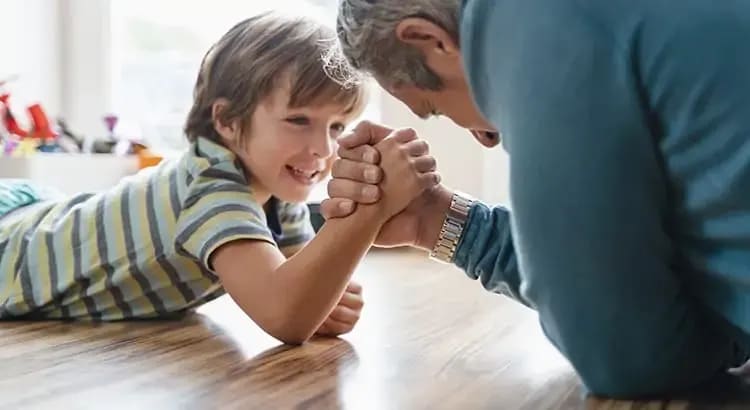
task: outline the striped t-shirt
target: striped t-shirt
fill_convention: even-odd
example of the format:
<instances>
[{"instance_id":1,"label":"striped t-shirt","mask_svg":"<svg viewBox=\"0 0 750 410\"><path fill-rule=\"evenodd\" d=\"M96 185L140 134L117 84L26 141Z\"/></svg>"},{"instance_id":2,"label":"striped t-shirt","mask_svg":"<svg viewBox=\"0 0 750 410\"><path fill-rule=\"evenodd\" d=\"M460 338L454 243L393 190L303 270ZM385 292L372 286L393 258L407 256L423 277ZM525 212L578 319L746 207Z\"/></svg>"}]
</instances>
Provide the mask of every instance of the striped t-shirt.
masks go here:
<instances>
[{"instance_id":1,"label":"striped t-shirt","mask_svg":"<svg viewBox=\"0 0 750 410\"><path fill-rule=\"evenodd\" d=\"M112 189L98 194L82 194L65 200L45 202L11 214L0 220L0 318L86 318L105 320L173 316L224 293L217 278L208 265L210 254L223 244L240 239L262 240L282 247L302 245L314 236L306 204L285 203L272 199L265 208L254 199L246 175L231 151L207 139L200 139L180 158L146 170L124 180Z\"/></svg>"}]
</instances>

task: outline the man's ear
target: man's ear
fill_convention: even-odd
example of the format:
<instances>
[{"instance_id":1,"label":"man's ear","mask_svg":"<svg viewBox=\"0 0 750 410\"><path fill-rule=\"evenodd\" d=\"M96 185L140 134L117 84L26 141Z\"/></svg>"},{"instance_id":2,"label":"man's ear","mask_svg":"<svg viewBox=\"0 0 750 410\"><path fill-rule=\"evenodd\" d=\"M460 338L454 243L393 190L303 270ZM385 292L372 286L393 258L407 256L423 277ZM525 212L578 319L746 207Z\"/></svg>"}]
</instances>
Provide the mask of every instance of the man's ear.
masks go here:
<instances>
[{"instance_id":1,"label":"man's ear","mask_svg":"<svg viewBox=\"0 0 750 410\"><path fill-rule=\"evenodd\" d=\"M404 43L413 46L422 52L425 58L429 60L431 56L447 56L454 57L459 55L459 46L451 34L438 25L426 19L415 17L410 17L399 22L396 28L396 35L399 40Z\"/></svg>"},{"instance_id":2,"label":"man's ear","mask_svg":"<svg viewBox=\"0 0 750 410\"><path fill-rule=\"evenodd\" d=\"M229 101L224 98L218 98L212 105L212 120L215 131L219 134L225 144L230 145L235 145L239 137L239 129L236 121L226 122L223 118L223 113L229 106Z\"/></svg>"},{"instance_id":3,"label":"man's ear","mask_svg":"<svg viewBox=\"0 0 750 410\"><path fill-rule=\"evenodd\" d=\"M413 17L402 20L396 27L396 36L404 44L415 48L422 54L425 64L445 83L450 83L454 80L463 78L462 63L459 45L452 35L441 27L427 19Z\"/></svg>"}]
</instances>

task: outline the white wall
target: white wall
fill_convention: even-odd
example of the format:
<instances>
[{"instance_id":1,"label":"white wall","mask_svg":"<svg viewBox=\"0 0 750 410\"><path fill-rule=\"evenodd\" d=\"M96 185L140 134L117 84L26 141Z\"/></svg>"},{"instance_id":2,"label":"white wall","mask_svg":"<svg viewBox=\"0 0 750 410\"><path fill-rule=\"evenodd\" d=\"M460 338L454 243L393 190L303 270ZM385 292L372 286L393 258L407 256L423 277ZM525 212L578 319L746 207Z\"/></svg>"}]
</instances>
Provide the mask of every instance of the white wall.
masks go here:
<instances>
[{"instance_id":1,"label":"white wall","mask_svg":"<svg viewBox=\"0 0 750 410\"><path fill-rule=\"evenodd\" d=\"M509 159L506 151L499 146L492 149L484 149L483 164L483 176L482 193L480 198L490 204L500 204L508 207L510 203L509 192Z\"/></svg>"},{"instance_id":2,"label":"white wall","mask_svg":"<svg viewBox=\"0 0 750 410\"><path fill-rule=\"evenodd\" d=\"M60 5L60 17L65 50L61 57L61 64L63 81L61 94L64 108L63 114L75 130L85 135L103 135L106 131L102 117L112 109L112 73L111 66L112 60L110 14L110 0L56 0Z\"/></svg>"},{"instance_id":3,"label":"white wall","mask_svg":"<svg viewBox=\"0 0 750 410\"><path fill-rule=\"evenodd\" d=\"M0 79L16 74L20 75L19 80L9 85L12 95L12 102L21 121L25 121L24 109L28 104L40 102L52 119L63 115L75 129L87 134L102 134L105 130L101 117L110 109L111 77L109 50L109 1L97 0L0 0L0 38L3 42L3 51L0 60Z\"/></svg>"},{"instance_id":4,"label":"white wall","mask_svg":"<svg viewBox=\"0 0 750 410\"><path fill-rule=\"evenodd\" d=\"M60 2L47 0L0 0L0 39L2 39L2 57L0 57L0 79L16 73L22 76L10 86L13 93L12 102L17 107L24 107L31 103L40 102L51 117L59 115L62 106L60 85L62 81L60 61L61 40L60 36L59 13Z\"/></svg>"}]
</instances>

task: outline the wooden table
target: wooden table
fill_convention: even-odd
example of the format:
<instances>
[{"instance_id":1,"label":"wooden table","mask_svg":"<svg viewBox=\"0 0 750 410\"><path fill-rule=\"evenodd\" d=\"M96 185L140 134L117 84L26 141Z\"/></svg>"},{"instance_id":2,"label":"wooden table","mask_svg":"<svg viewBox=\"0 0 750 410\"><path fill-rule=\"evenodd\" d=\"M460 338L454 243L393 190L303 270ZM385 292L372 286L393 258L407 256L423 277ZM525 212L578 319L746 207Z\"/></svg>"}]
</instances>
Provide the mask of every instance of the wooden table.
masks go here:
<instances>
[{"instance_id":1,"label":"wooden table","mask_svg":"<svg viewBox=\"0 0 750 410\"><path fill-rule=\"evenodd\" d=\"M318 339L298 349L282 346L258 329L226 296L201 308L197 314L180 321L102 324L41 322L33 323L0 323L0 408L60 408L197 409L220 408L267 409L286 408L309 409L562 409L735 409L750 408L750 401L736 398L699 404L684 402L628 403L582 398L581 387L569 364L544 340L533 312L501 296L488 293L456 269L428 261L422 255L405 251L374 251L355 276L365 288L366 307L358 329L340 339Z\"/></svg>"}]
</instances>

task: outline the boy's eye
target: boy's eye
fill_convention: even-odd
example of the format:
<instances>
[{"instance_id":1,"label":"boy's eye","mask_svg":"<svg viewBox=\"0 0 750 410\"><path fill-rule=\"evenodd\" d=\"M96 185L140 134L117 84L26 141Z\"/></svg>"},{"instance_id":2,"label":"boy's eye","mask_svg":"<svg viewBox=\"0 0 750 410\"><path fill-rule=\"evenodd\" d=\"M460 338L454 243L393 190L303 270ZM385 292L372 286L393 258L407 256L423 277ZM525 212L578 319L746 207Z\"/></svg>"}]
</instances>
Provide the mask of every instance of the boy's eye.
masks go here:
<instances>
[{"instance_id":1,"label":"boy's eye","mask_svg":"<svg viewBox=\"0 0 750 410\"><path fill-rule=\"evenodd\" d=\"M346 128L346 127L344 124L340 123L336 123L332 125L331 126L331 130L338 134L339 134L343 133Z\"/></svg>"},{"instance_id":2,"label":"boy's eye","mask_svg":"<svg viewBox=\"0 0 750 410\"><path fill-rule=\"evenodd\" d=\"M304 126L310 124L310 119L304 116L296 116L294 117L290 117L285 120L287 122L296 125Z\"/></svg>"}]
</instances>

